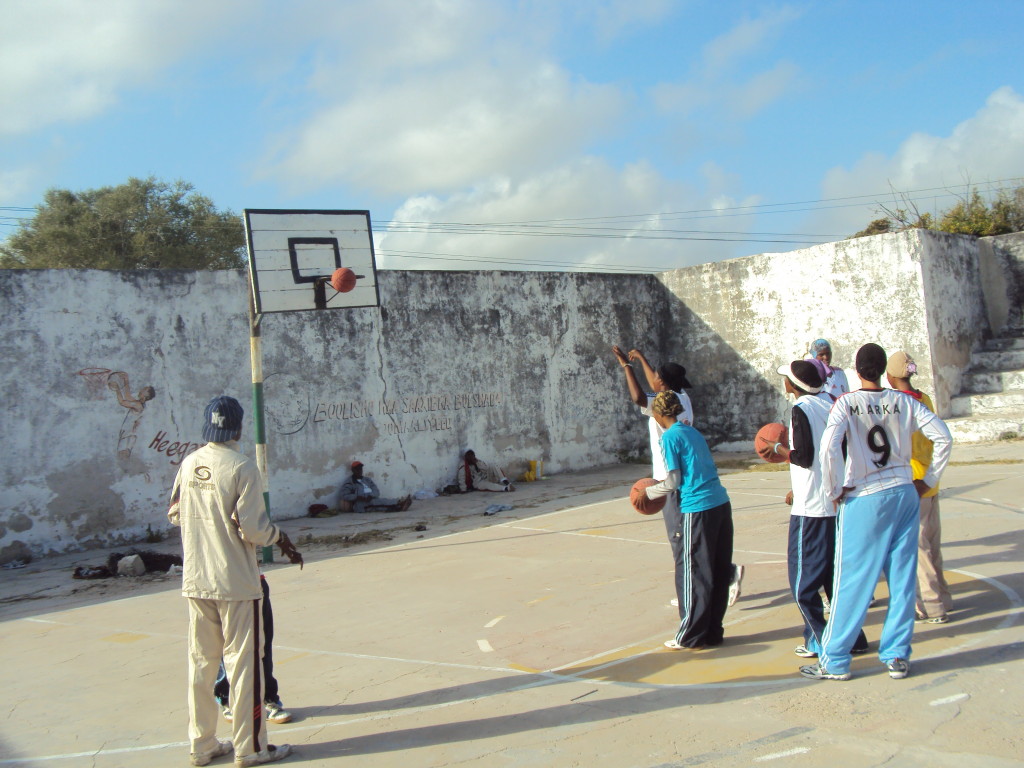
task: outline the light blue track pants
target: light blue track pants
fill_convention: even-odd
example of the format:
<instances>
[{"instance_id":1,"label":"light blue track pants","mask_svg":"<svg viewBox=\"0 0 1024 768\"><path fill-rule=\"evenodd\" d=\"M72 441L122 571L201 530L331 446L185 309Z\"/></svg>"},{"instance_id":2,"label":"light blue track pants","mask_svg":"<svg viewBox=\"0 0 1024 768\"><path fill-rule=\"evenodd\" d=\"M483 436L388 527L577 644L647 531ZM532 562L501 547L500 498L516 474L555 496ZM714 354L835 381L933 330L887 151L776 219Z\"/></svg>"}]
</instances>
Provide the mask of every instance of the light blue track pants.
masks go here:
<instances>
[{"instance_id":1,"label":"light blue track pants","mask_svg":"<svg viewBox=\"0 0 1024 768\"><path fill-rule=\"evenodd\" d=\"M896 658L909 659L914 626L919 512L919 497L913 485L908 484L867 495L850 498L842 503L839 516L831 613L823 635L824 650L820 657L821 665L832 674L843 674L849 671L851 659L850 651L864 622L879 575L884 573L891 594L879 643L879 658L884 664Z\"/></svg>"}]
</instances>

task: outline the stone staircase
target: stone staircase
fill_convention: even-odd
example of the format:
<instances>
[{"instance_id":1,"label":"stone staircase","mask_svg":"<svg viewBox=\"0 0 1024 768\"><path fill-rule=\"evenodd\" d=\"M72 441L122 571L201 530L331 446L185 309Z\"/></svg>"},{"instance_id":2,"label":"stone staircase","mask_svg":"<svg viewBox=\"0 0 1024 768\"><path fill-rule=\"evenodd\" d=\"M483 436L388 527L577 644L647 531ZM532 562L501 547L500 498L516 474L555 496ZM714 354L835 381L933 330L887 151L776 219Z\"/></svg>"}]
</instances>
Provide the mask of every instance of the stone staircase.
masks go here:
<instances>
[{"instance_id":1,"label":"stone staircase","mask_svg":"<svg viewBox=\"0 0 1024 768\"><path fill-rule=\"evenodd\" d=\"M955 441L973 443L1024 437L1024 335L991 339L980 350L972 354L971 365L962 378L961 393L951 399L951 417L946 420Z\"/></svg>"}]
</instances>

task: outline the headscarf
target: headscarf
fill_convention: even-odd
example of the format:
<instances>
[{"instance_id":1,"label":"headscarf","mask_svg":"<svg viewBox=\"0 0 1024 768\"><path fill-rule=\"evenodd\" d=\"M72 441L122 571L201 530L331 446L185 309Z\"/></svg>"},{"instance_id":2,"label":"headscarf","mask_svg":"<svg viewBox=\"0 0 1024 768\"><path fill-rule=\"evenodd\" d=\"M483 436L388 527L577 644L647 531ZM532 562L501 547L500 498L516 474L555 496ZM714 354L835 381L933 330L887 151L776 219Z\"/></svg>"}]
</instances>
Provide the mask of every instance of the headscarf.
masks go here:
<instances>
[{"instance_id":1,"label":"headscarf","mask_svg":"<svg viewBox=\"0 0 1024 768\"><path fill-rule=\"evenodd\" d=\"M808 353L810 358L817 359L818 354L826 348L831 350L832 346L828 340L823 338L820 338L811 343ZM824 361L820 361L825 371L824 379L832 376L832 367L824 363Z\"/></svg>"},{"instance_id":2,"label":"headscarf","mask_svg":"<svg viewBox=\"0 0 1024 768\"><path fill-rule=\"evenodd\" d=\"M825 365L825 363L816 357L812 357L808 361L817 369L822 381L825 382L831 371L831 369Z\"/></svg>"}]
</instances>

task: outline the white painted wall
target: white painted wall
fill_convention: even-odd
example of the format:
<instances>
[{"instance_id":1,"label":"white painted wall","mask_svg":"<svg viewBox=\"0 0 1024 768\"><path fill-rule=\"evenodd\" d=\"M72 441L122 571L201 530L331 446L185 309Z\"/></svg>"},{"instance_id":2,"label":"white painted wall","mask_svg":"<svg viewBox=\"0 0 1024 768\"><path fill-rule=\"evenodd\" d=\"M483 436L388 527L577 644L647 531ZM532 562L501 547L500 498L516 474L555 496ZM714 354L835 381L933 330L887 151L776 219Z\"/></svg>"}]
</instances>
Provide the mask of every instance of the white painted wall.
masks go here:
<instances>
[{"instance_id":1,"label":"white painted wall","mask_svg":"<svg viewBox=\"0 0 1024 768\"><path fill-rule=\"evenodd\" d=\"M688 369L697 423L713 444L745 449L759 425L783 417L785 406L776 366L805 355L808 343L821 335L832 340L838 364L851 369L855 350L867 340L910 351L922 366L918 384L936 394L940 413L957 384L961 363L988 330L974 239L918 231L830 244L784 254L765 254L649 276L481 272L380 272L381 308L265 315L262 327L272 510L278 519L302 516L311 502L331 503L353 457L362 460L386 496L449 483L462 450L469 447L518 476L530 459L543 459L548 474L649 457L646 425L631 405L610 345L642 348L654 363L675 359ZM0 270L4 323L0 331L3 448L0 461L0 563L26 556L131 541L165 526L166 497L182 455L198 442L203 405L215 394L232 393L251 411L246 275L242 272ZM242 447L253 454L249 418ZM156 391L150 400L138 396L147 385Z\"/></svg>"}]
</instances>

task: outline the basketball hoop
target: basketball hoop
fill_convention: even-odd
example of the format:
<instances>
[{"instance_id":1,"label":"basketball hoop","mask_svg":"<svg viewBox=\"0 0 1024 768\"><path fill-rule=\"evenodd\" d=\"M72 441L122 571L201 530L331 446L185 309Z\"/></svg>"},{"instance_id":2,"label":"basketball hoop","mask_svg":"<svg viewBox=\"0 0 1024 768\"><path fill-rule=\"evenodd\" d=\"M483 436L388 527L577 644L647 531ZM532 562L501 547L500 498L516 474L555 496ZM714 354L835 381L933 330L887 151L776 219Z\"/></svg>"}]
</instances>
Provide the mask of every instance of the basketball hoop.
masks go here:
<instances>
[{"instance_id":1,"label":"basketball hoop","mask_svg":"<svg viewBox=\"0 0 1024 768\"><path fill-rule=\"evenodd\" d=\"M111 369L103 368L86 368L78 371L77 375L81 376L85 382L90 399L104 399L108 377L112 373Z\"/></svg>"}]
</instances>

